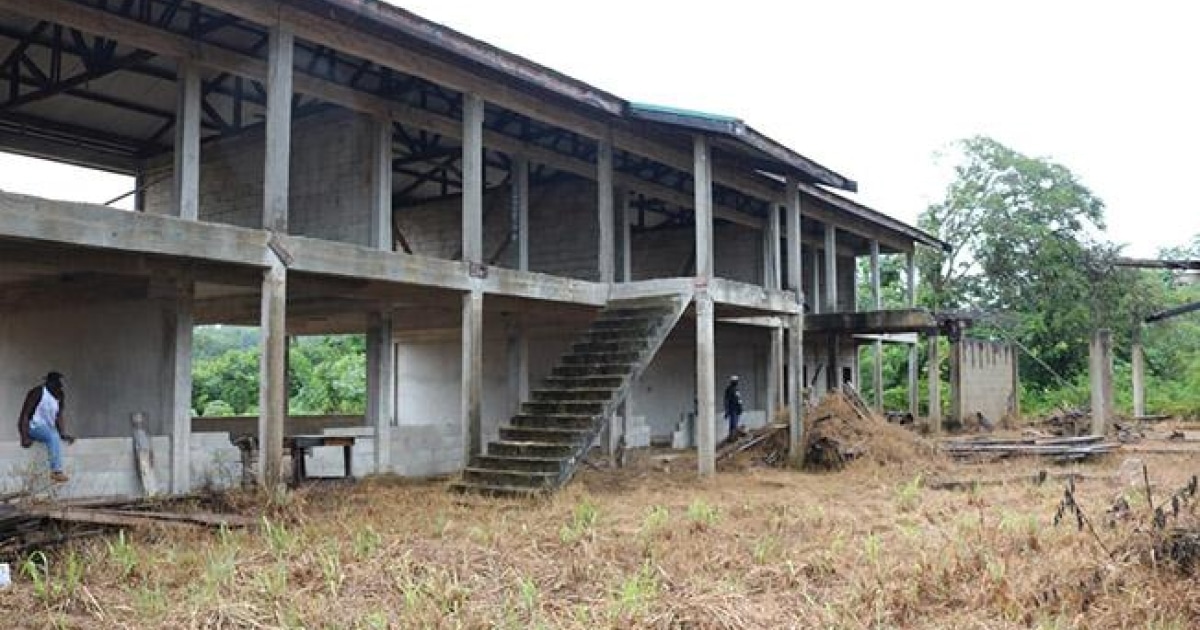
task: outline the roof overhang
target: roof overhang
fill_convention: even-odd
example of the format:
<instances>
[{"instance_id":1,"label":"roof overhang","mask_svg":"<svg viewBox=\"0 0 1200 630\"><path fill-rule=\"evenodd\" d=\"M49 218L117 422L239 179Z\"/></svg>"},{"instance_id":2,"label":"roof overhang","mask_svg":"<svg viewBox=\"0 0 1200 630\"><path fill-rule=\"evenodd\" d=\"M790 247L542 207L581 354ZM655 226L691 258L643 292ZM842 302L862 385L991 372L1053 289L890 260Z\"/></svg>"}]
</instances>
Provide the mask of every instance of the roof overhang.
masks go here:
<instances>
[{"instance_id":1,"label":"roof overhang","mask_svg":"<svg viewBox=\"0 0 1200 630\"><path fill-rule=\"evenodd\" d=\"M853 192L857 190L856 182L808 158L793 151L784 145L758 132L738 118L642 103L629 103L628 115L632 119L694 133L698 132L731 141L731 148L743 154L744 161L757 170L782 176L793 175L804 181L818 183Z\"/></svg>"}]
</instances>

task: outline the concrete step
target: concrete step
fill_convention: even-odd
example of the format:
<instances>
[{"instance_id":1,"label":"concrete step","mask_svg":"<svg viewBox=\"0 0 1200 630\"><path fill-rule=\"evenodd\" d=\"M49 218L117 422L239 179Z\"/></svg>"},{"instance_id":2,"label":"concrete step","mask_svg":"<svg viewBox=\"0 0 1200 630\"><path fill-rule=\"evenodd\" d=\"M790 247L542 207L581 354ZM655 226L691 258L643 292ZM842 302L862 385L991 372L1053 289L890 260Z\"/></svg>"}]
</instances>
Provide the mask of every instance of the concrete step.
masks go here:
<instances>
[{"instance_id":1,"label":"concrete step","mask_svg":"<svg viewBox=\"0 0 1200 630\"><path fill-rule=\"evenodd\" d=\"M594 434L590 429L564 429L509 426L500 426L499 433L501 440L508 441L549 443L573 445L578 445Z\"/></svg>"},{"instance_id":2,"label":"concrete step","mask_svg":"<svg viewBox=\"0 0 1200 630\"><path fill-rule=\"evenodd\" d=\"M466 483L473 483L491 486L523 487L534 488L552 488L560 477L558 472L551 473L516 470L500 470L469 467L464 470L462 481Z\"/></svg>"},{"instance_id":3,"label":"concrete step","mask_svg":"<svg viewBox=\"0 0 1200 630\"><path fill-rule=\"evenodd\" d=\"M672 310L670 306L654 305L646 305L644 306L635 306L607 308L602 311L599 318L600 320L621 318L641 318L645 319L656 318L664 318L672 314Z\"/></svg>"},{"instance_id":4,"label":"concrete step","mask_svg":"<svg viewBox=\"0 0 1200 630\"><path fill-rule=\"evenodd\" d=\"M633 363L609 363L607 364L580 364L558 365L552 369L552 376L557 377L616 376L623 378L628 376L633 368Z\"/></svg>"},{"instance_id":5,"label":"concrete step","mask_svg":"<svg viewBox=\"0 0 1200 630\"><path fill-rule=\"evenodd\" d=\"M578 445L571 443L554 443L538 441L523 441L501 440L488 443L488 456L507 457L551 458L563 460L570 458L579 449Z\"/></svg>"},{"instance_id":6,"label":"concrete step","mask_svg":"<svg viewBox=\"0 0 1200 630\"><path fill-rule=\"evenodd\" d=\"M584 332L578 341L582 343L592 342L629 341L641 341L649 338L650 333L644 330L638 329L603 329L593 331L591 330Z\"/></svg>"},{"instance_id":7,"label":"concrete step","mask_svg":"<svg viewBox=\"0 0 1200 630\"><path fill-rule=\"evenodd\" d=\"M547 457L508 456L486 455L477 455L472 458L471 467L475 468L497 470L516 470L547 473L561 473L570 461L570 459Z\"/></svg>"},{"instance_id":8,"label":"concrete step","mask_svg":"<svg viewBox=\"0 0 1200 630\"><path fill-rule=\"evenodd\" d=\"M533 390L531 394L532 402L547 402L571 400L586 401L608 401L614 396L618 387L593 388L587 387L585 382L574 387L566 386Z\"/></svg>"},{"instance_id":9,"label":"concrete step","mask_svg":"<svg viewBox=\"0 0 1200 630\"><path fill-rule=\"evenodd\" d=\"M631 318L619 317L617 318L595 320L589 328L589 331L594 332L609 330L634 331L650 332L662 321L658 318Z\"/></svg>"},{"instance_id":10,"label":"concrete step","mask_svg":"<svg viewBox=\"0 0 1200 630\"><path fill-rule=\"evenodd\" d=\"M577 352L561 356L561 364L575 365L582 364L621 364L619 363L631 364L636 363L641 357L641 352Z\"/></svg>"},{"instance_id":11,"label":"concrete step","mask_svg":"<svg viewBox=\"0 0 1200 630\"><path fill-rule=\"evenodd\" d=\"M614 390L620 388L624 381L624 376L604 375L584 375L580 376L548 376L543 383L549 388L558 389L603 389Z\"/></svg>"},{"instance_id":12,"label":"concrete step","mask_svg":"<svg viewBox=\"0 0 1200 630\"><path fill-rule=\"evenodd\" d=\"M602 414L605 410L607 405L607 400L598 401L565 400L567 401L551 401L525 402L520 405L521 415L576 415L585 416Z\"/></svg>"},{"instance_id":13,"label":"concrete step","mask_svg":"<svg viewBox=\"0 0 1200 630\"><path fill-rule=\"evenodd\" d=\"M595 416L587 415L552 414L540 414L518 414L510 420L512 427L572 429L589 429L596 425L598 420Z\"/></svg>"},{"instance_id":14,"label":"concrete step","mask_svg":"<svg viewBox=\"0 0 1200 630\"><path fill-rule=\"evenodd\" d=\"M633 338L620 340L602 340L578 342L572 344L572 351L578 353L619 352L634 352L641 353L648 347L649 341L644 337Z\"/></svg>"},{"instance_id":15,"label":"concrete step","mask_svg":"<svg viewBox=\"0 0 1200 630\"><path fill-rule=\"evenodd\" d=\"M528 499L540 498L549 493L550 488L541 488L506 486L494 485L482 483L460 481L451 482L450 491L462 494L471 494L503 498Z\"/></svg>"}]
</instances>

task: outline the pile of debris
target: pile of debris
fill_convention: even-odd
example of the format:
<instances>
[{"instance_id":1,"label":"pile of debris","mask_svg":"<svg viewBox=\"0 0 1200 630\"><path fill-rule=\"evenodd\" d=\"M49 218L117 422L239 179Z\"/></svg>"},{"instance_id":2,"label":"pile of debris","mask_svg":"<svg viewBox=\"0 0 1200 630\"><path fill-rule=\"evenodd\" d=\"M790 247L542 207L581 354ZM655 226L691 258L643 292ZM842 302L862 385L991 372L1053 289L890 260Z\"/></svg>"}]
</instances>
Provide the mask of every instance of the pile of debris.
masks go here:
<instances>
[{"instance_id":1,"label":"pile of debris","mask_svg":"<svg viewBox=\"0 0 1200 630\"><path fill-rule=\"evenodd\" d=\"M841 392L832 392L826 395L815 408L808 412L803 450L805 467L823 470L838 470L853 460L866 460L881 464L897 464L919 461L928 464L934 463L937 457L936 449L922 437L898 424L892 423L869 408L854 389L847 387Z\"/></svg>"},{"instance_id":2,"label":"pile of debris","mask_svg":"<svg viewBox=\"0 0 1200 630\"><path fill-rule=\"evenodd\" d=\"M157 526L178 527L238 528L253 526L253 519L238 514L220 513L194 508L198 497L175 499L169 502L163 500L118 498L114 499L67 500L43 502L32 502L20 494L0 497L0 559L12 560L35 550L44 550L71 540L104 534L110 530ZM173 506L182 507L191 504L191 509L169 509Z\"/></svg>"},{"instance_id":3,"label":"pile of debris","mask_svg":"<svg viewBox=\"0 0 1200 630\"><path fill-rule=\"evenodd\" d=\"M958 460L988 461L1021 456L1049 458L1057 462L1077 461L1111 453L1119 449L1121 444L1106 440L1103 436L1051 437L1030 436L1017 438L983 437L945 440L940 443L941 451Z\"/></svg>"}]
</instances>

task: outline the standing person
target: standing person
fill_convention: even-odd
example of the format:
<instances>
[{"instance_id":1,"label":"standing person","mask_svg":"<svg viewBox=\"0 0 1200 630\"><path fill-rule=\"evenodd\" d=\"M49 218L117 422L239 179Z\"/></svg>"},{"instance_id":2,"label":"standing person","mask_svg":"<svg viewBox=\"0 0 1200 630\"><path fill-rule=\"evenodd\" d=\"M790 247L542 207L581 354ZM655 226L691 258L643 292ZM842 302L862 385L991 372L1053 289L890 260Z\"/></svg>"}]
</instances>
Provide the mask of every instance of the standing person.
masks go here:
<instances>
[{"instance_id":1,"label":"standing person","mask_svg":"<svg viewBox=\"0 0 1200 630\"><path fill-rule=\"evenodd\" d=\"M19 418L18 425L22 447L29 448L35 440L46 445L49 455L49 465L51 472L51 479L56 483L65 483L68 479L63 470L62 442L74 443L75 438L66 433L63 412L65 398L62 373L51 371L47 375L43 384L32 388L27 394Z\"/></svg>"},{"instance_id":2,"label":"standing person","mask_svg":"<svg viewBox=\"0 0 1200 630\"><path fill-rule=\"evenodd\" d=\"M729 428L727 440L731 440L735 438L743 408L742 400L739 389L739 377L736 375L732 375L726 388L724 394L724 412L729 424Z\"/></svg>"}]
</instances>

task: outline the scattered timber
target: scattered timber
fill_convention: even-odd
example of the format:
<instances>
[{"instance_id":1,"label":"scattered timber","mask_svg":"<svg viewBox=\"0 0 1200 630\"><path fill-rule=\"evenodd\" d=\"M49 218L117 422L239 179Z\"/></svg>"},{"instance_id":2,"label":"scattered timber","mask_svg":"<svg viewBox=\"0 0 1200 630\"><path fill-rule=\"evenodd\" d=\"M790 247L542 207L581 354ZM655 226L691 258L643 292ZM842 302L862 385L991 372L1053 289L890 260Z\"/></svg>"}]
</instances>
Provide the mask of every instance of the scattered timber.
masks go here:
<instances>
[{"instance_id":1,"label":"scattered timber","mask_svg":"<svg viewBox=\"0 0 1200 630\"><path fill-rule=\"evenodd\" d=\"M1030 483L1034 485L1042 485L1049 481L1057 481L1066 480L1077 481L1086 480L1113 481L1120 478L1116 475L1091 475L1076 471L1066 472L1052 472L1041 470L1031 475L1015 475L999 477L931 480L925 486L933 490L972 490L979 487L988 486L1002 486L1006 485Z\"/></svg>"},{"instance_id":2,"label":"scattered timber","mask_svg":"<svg viewBox=\"0 0 1200 630\"><path fill-rule=\"evenodd\" d=\"M962 460L985 460L1024 456L1049 458L1058 461L1077 461L1111 453L1120 448L1118 443L1106 441L1103 436L1081 436L1075 437L980 438L943 440L939 446L942 451L951 457Z\"/></svg>"}]
</instances>

